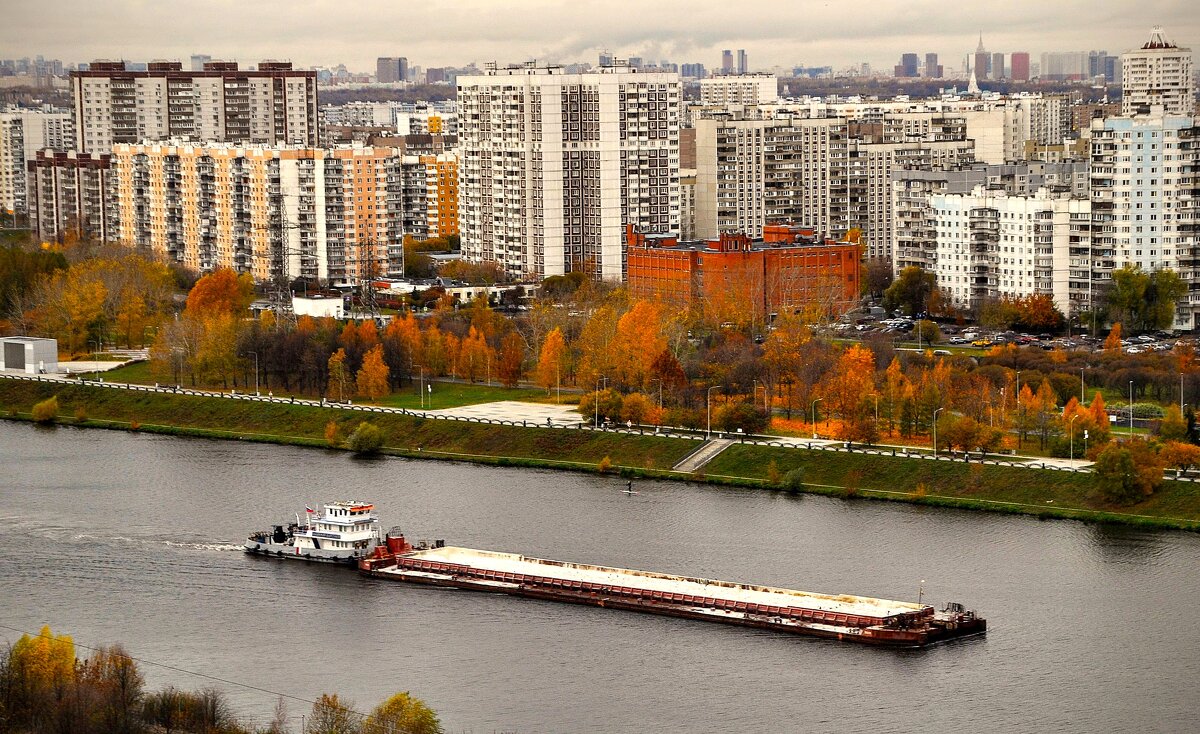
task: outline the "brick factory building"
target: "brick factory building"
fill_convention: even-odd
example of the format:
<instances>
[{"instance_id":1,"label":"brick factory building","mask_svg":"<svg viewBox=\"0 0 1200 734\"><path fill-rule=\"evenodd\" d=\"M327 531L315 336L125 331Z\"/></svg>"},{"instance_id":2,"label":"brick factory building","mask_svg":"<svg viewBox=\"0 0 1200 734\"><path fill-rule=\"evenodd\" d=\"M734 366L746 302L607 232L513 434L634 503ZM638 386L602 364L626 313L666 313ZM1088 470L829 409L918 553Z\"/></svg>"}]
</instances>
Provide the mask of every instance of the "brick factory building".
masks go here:
<instances>
[{"instance_id":1,"label":"brick factory building","mask_svg":"<svg viewBox=\"0 0 1200 734\"><path fill-rule=\"evenodd\" d=\"M786 224L765 225L762 239L752 239L742 234L724 233L708 240L680 241L676 234L645 235L627 226L628 285L631 297L661 300L679 309L702 309L711 322L743 324L770 320L772 314L799 313L808 318L836 316L852 307L860 295L862 247L857 243L827 240L812 229Z\"/></svg>"}]
</instances>

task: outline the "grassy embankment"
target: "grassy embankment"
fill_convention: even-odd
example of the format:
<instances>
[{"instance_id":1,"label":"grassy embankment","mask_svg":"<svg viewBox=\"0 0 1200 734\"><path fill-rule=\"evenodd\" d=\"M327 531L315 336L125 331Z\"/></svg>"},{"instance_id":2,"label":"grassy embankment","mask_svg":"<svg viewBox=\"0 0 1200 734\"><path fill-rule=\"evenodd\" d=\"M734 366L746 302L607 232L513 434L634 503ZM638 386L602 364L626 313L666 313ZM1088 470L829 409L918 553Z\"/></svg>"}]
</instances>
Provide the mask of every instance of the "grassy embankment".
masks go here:
<instances>
[{"instance_id":1,"label":"grassy embankment","mask_svg":"<svg viewBox=\"0 0 1200 734\"><path fill-rule=\"evenodd\" d=\"M802 468L807 491L835 496L895 500L934 505L1200 530L1200 488L1188 482L1166 482L1152 498L1132 507L1109 507L1096 500L1092 475L1065 472L748 445L733 445L705 467L703 476L672 473L669 468L699 445L694 441L662 437L501 426L357 412L338 409L101 389L82 385L0 380L0 408L8 418L28 419L33 404L52 395L58 395L61 422L160 433L258 441L324 447L327 421L335 420L343 437L362 420L370 420L385 430L387 454L455 459L502 465L551 467L595 471L604 457L611 457L613 469L639 476L696 480L740 486L767 487L772 462L781 476L793 468ZM87 417L79 422L78 409Z\"/></svg>"},{"instance_id":2,"label":"grassy embankment","mask_svg":"<svg viewBox=\"0 0 1200 734\"><path fill-rule=\"evenodd\" d=\"M536 388L506 388L499 385L437 381L427 382L434 389L425 396L424 409L444 409L504 400L553 403L556 399L547 396L545 390ZM106 382L139 384L143 385L168 384L154 374L149 363L142 361L129 364L98 374ZM418 410L423 407L417 384L411 389L404 389L390 394L371 403L382 406ZM318 399L320 395L271 388L275 397L288 397L293 395L298 398ZM195 389L216 390L228 390L220 384L200 384ZM576 395L564 396L564 404L577 399ZM245 383L240 381L237 387L239 392L246 392ZM85 373L85 380L94 379L93 373ZM185 378L183 386L191 388L191 383ZM269 390L263 385L261 392L265 395Z\"/></svg>"},{"instance_id":3,"label":"grassy embankment","mask_svg":"<svg viewBox=\"0 0 1200 734\"><path fill-rule=\"evenodd\" d=\"M54 395L58 395L60 423L129 429L134 423L139 431L327 447L325 433L328 421L335 421L342 439L366 419L383 429L390 454L458 458L497 464L561 466L591 470L607 456L615 464L654 469L668 469L698 446L697 441L560 429L537 429L419 418L392 414L369 414L351 410L206 397L171 395L92 387L87 385L0 380L0 410L10 417L28 418L33 404ZM77 420L79 410L86 420Z\"/></svg>"}]
</instances>

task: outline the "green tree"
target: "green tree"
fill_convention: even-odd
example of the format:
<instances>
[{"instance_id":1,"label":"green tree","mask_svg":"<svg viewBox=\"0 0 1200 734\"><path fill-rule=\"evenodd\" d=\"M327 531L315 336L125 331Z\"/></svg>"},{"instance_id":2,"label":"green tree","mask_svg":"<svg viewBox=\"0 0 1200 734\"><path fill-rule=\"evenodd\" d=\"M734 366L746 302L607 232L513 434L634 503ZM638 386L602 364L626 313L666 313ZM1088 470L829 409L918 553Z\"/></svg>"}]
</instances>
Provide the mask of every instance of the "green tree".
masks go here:
<instances>
[{"instance_id":1,"label":"green tree","mask_svg":"<svg viewBox=\"0 0 1200 734\"><path fill-rule=\"evenodd\" d=\"M1143 440L1131 440L1122 444L1114 443L1107 445L1097 458L1094 470L1097 488L1102 499L1113 504L1129 505L1144 499L1153 493L1162 482L1165 463L1151 445Z\"/></svg>"},{"instance_id":2,"label":"green tree","mask_svg":"<svg viewBox=\"0 0 1200 734\"><path fill-rule=\"evenodd\" d=\"M884 292L883 307L889 310L900 310L909 315L918 315L926 312L929 299L936 288L934 275L916 266L910 266L903 269L897 278Z\"/></svg>"},{"instance_id":3,"label":"green tree","mask_svg":"<svg viewBox=\"0 0 1200 734\"><path fill-rule=\"evenodd\" d=\"M351 433L346 442L348 448L359 454L375 454L383 447L384 437L382 429L372 423L364 421Z\"/></svg>"},{"instance_id":4,"label":"green tree","mask_svg":"<svg viewBox=\"0 0 1200 734\"><path fill-rule=\"evenodd\" d=\"M364 734L439 734L443 731L436 713L422 701L405 691L394 695L382 703L373 710L364 729Z\"/></svg>"}]
</instances>

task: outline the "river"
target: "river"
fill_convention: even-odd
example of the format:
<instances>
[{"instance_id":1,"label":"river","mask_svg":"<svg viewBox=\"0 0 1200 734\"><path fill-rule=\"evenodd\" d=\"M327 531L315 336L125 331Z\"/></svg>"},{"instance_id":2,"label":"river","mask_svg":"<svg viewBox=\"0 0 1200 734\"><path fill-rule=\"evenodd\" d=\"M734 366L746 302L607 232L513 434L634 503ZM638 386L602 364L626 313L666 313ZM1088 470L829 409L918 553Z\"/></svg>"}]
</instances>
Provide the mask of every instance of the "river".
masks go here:
<instances>
[{"instance_id":1,"label":"river","mask_svg":"<svg viewBox=\"0 0 1200 734\"><path fill-rule=\"evenodd\" d=\"M121 642L134 656L180 669L143 665L149 688L218 686L247 721L265 723L277 698L239 683L308 700L335 691L366 710L396 691L409 690L437 710L448 732L843 731L1172 732L1194 730L1200 666L1200 535L1138 529L667 482L638 482L639 496L626 496L617 478L398 459L363 460L319 450L67 428L48 429L4 422L0 432L0 625L34 631L44 623L86 645ZM386 526L399 525L413 538L445 538L449 543L556 558L806 589L915 600L922 580L926 602L962 601L989 618L989 635L917 651L895 651L670 618L365 579L346 569L245 556L238 546L248 531L291 517L306 504L337 499L373 500ZM307 705L288 703L297 727Z\"/></svg>"}]
</instances>

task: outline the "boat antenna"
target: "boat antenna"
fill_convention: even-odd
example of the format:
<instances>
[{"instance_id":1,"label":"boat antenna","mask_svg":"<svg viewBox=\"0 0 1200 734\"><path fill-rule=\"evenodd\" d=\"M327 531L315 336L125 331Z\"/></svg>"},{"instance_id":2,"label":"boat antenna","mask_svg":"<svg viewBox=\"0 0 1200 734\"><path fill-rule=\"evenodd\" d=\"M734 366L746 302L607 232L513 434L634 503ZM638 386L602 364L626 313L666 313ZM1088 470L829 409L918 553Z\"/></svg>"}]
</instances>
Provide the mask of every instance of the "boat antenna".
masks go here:
<instances>
[{"instance_id":1,"label":"boat antenna","mask_svg":"<svg viewBox=\"0 0 1200 734\"><path fill-rule=\"evenodd\" d=\"M921 605L923 596L923 585L925 582L925 580L921 578L920 583L918 597L918 605Z\"/></svg>"}]
</instances>

